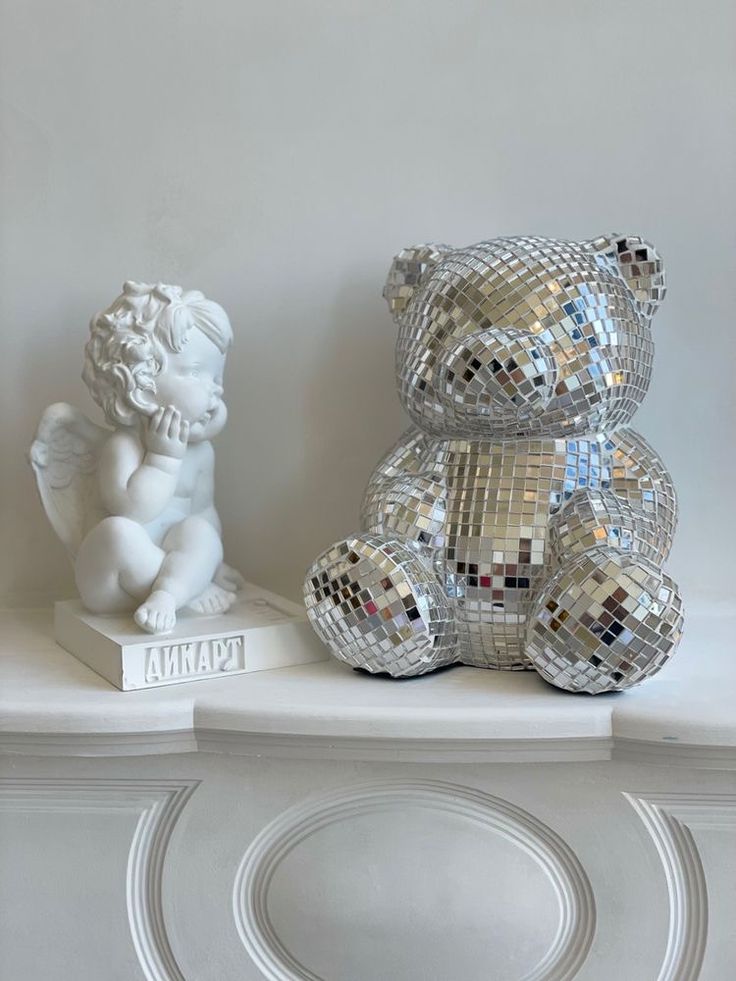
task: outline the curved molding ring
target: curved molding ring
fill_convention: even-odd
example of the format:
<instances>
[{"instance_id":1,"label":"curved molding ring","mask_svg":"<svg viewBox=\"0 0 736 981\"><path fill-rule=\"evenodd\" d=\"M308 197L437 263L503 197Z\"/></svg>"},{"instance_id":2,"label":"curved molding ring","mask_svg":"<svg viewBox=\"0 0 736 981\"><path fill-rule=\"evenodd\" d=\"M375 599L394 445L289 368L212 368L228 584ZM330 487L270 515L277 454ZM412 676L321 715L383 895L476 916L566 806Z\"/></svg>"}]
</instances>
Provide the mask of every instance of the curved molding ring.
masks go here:
<instances>
[{"instance_id":1,"label":"curved molding ring","mask_svg":"<svg viewBox=\"0 0 736 981\"><path fill-rule=\"evenodd\" d=\"M162 904L162 883L165 855L173 829L183 808L200 781L73 778L9 778L0 780L0 809L25 811L132 812L139 816L129 850L126 880L127 911L133 944L146 981L186 981L173 953L166 930Z\"/></svg>"},{"instance_id":2,"label":"curved molding ring","mask_svg":"<svg viewBox=\"0 0 736 981\"><path fill-rule=\"evenodd\" d=\"M664 869L669 901L669 926L666 950L657 981L695 981L699 978L706 948L708 925L708 900L705 874L692 830L701 829L736 829L736 795L718 794L679 794L654 793L644 795L623 793L640 817L654 843Z\"/></svg>"},{"instance_id":3,"label":"curved molding ring","mask_svg":"<svg viewBox=\"0 0 736 981\"><path fill-rule=\"evenodd\" d=\"M575 976L586 957L594 935L596 918L593 891L581 864L569 846L557 834L531 814L503 799L464 786L433 780L394 780L364 782L313 798L282 813L261 831L244 854L233 885L233 914L241 940L256 965L269 981L323 981L290 953L279 939L268 912L268 893L274 873L286 856L301 842L319 830L344 819L403 806L417 807L454 814L491 830L531 856L548 877L557 896L560 920L554 941L542 959L521 981L567 981Z\"/></svg>"}]
</instances>

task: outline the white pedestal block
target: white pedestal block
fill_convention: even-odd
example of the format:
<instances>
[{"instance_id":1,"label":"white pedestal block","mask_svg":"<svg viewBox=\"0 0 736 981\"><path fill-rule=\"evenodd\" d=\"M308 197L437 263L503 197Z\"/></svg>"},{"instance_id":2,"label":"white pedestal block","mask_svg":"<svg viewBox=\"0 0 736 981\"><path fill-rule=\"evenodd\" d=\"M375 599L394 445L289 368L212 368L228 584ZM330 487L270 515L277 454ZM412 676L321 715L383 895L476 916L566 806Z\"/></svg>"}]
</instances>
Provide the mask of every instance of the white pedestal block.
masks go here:
<instances>
[{"instance_id":1,"label":"white pedestal block","mask_svg":"<svg viewBox=\"0 0 736 981\"><path fill-rule=\"evenodd\" d=\"M97 616L86 611L78 600L58 602L55 607L54 632L57 643L121 690L130 691L188 682L325 660L328 654L311 629L302 607L256 586L247 583L237 604L224 614L207 617L182 614L171 634L157 636L144 633L134 625L131 617Z\"/></svg>"}]
</instances>

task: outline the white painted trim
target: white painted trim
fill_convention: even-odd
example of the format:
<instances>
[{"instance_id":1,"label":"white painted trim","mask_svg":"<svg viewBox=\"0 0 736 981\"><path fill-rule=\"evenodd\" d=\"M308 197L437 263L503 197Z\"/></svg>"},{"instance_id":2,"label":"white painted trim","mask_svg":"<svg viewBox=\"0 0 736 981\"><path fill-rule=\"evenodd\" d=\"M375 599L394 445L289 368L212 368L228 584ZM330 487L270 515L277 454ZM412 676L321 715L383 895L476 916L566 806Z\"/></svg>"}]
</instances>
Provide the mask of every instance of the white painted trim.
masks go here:
<instances>
[{"instance_id":1,"label":"white painted trim","mask_svg":"<svg viewBox=\"0 0 736 981\"><path fill-rule=\"evenodd\" d=\"M559 923L553 943L536 967L519 981L568 981L576 976L587 955L595 933L596 913L593 893L587 875L572 849L553 831L533 815L506 800L463 786L442 781L397 779L364 782L313 797L281 813L257 835L243 857L233 885L233 913L240 938L253 961L268 981L322 981L283 946L268 913L268 890L277 867L295 846L325 826L360 815L395 808L417 807L448 812L477 823L525 851L537 862L552 882L558 899Z\"/></svg>"},{"instance_id":2,"label":"white painted trim","mask_svg":"<svg viewBox=\"0 0 736 981\"><path fill-rule=\"evenodd\" d=\"M597 761L610 759L610 740L593 738L507 740L455 739L342 738L314 736L269 735L222 730L204 730L196 734L200 752L310 759L339 759L394 762L432 763L437 762L462 763L551 762Z\"/></svg>"},{"instance_id":3,"label":"white painted trim","mask_svg":"<svg viewBox=\"0 0 736 981\"><path fill-rule=\"evenodd\" d=\"M721 829L736 830L736 794L711 794L623 793L640 817L654 843L665 873L670 913L667 946L657 981L698 981L705 952L708 926L708 900L705 876L696 843L691 833L693 829Z\"/></svg>"},{"instance_id":4,"label":"white painted trim","mask_svg":"<svg viewBox=\"0 0 736 981\"><path fill-rule=\"evenodd\" d=\"M264 756L275 758L349 760L424 763L514 763L620 761L713 770L736 770L736 746L698 745L603 737L580 737L540 739L433 739L346 737L256 733L224 729L203 728L160 732L96 733L46 733L0 732L0 756L15 755L37 757L130 757L201 752L221 755Z\"/></svg>"},{"instance_id":5,"label":"white painted trim","mask_svg":"<svg viewBox=\"0 0 736 981\"><path fill-rule=\"evenodd\" d=\"M669 765L701 769L732 770L736 769L736 747L726 745L690 744L677 741L650 741L616 736L613 740L612 759L617 760L661 766Z\"/></svg>"},{"instance_id":6,"label":"white painted trim","mask_svg":"<svg viewBox=\"0 0 736 981\"><path fill-rule=\"evenodd\" d=\"M129 850L126 880L128 919L133 943L146 981L186 981L173 953L166 930L162 905L162 878L166 852L173 828L186 803L199 784L197 780L178 781L137 779L54 778L0 778L0 810L53 812L61 810L115 812L133 812L139 817Z\"/></svg>"},{"instance_id":7,"label":"white painted trim","mask_svg":"<svg viewBox=\"0 0 736 981\"><path fill-rule=\"evenodd\" d=\"M0 732L0 755L16 755L42 757L114 757L163 755L198 752L197 737L192 729L176 729L167 731L111 733L107 732L87 732L83 733L67 732L50 733L28 732Z\"/></svg>"}]
</instances>

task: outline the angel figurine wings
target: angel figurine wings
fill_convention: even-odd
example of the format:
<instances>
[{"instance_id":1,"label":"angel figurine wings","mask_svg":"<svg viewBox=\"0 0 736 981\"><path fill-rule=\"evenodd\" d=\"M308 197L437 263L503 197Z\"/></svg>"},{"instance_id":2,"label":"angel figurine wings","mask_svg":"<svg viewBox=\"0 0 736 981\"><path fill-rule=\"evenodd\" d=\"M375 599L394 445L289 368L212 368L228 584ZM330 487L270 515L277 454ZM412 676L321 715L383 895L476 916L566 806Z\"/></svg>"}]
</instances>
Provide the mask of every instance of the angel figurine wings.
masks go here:
<instances>
[{"instance_id":1,"label":"angel figurine wings","mask_svg":"<svg viewBox=\"0 0 736 981\"><path fill-rule=\"evenodd\" d=\"M113 429L98 426L70 404L58 403L45 409L30 453L45 513L74 562L76 583L84 606L96 615L133 612L136 625L150 634L170 633L182 607L199 614L223 613L232 605L243 582L241 575L224 563L220 521L214 505L214 453L211 441L225 426L227 413L223 398L223 370L233 331L224 309L200 293L162 284L151 285L128 281L112 304L92 319L82 378Z\"/></svg>"}]
</instances>

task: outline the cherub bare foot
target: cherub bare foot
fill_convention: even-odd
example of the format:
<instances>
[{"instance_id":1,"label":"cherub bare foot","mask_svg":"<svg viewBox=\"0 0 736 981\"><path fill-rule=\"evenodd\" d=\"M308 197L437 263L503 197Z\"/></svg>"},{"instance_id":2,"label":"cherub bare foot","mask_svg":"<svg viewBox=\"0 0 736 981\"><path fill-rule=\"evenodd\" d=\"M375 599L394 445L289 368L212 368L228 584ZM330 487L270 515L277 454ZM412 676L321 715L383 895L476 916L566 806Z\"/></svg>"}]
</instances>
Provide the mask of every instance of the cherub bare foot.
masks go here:
<instances>
[{"instance_id":1,"label":"cherub bare foot","mask_svg":"<svg viewBox=\"0 0 736 981\"><path fill-rule=\"evenodd\" d=\"M222 587L212 581L202 593L188 604L188 608L197 613L204 615L212 615L226 612L233 604L237 598L235 593Z\"/></svg>"},{"instance_id":2,"label":"cherub bare foot","mask_svg":"<svg viewBox=\"0 0 736 981\"><path fill-rule=\"evenodd\" d=\"M229 592L236 593L241 591L245 585L245 579L237 570L223 562L220 565L213 578L214 583Z\"/></svg>"},{"instance_id":3,"label":"cherub bare foot","mask_svg":"<svg viewBox=\"0 0 736 981\"><path fill-rule=\"evenodd\" d=\"M153 634L170 633L176 622L176 602L174 597L169 593L163 590L154 590L149 596L144 603L139 606L134 615L135 622L144 630Z\"/></svg>"}]
</instances>

